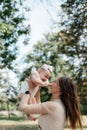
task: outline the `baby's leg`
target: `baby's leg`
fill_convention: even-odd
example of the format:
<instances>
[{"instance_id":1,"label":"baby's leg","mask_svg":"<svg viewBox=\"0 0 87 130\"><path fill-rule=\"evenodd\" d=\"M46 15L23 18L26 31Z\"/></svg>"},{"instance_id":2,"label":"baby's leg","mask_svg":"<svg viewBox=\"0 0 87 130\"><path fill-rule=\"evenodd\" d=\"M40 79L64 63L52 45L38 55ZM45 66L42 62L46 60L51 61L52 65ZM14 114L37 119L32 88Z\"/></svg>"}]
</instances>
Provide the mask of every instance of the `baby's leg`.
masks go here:
<instances>
[{"instance_id":1,"label":"baby's leg","mask_svg":"<svg viewBox=\"0 0 87 130\"><path fill-rule=\"evenodd\" d=\"M30 120L36 121L35 120L37 119L31 114L27 114L27 118Z\"/></svg>"}]
</instances>

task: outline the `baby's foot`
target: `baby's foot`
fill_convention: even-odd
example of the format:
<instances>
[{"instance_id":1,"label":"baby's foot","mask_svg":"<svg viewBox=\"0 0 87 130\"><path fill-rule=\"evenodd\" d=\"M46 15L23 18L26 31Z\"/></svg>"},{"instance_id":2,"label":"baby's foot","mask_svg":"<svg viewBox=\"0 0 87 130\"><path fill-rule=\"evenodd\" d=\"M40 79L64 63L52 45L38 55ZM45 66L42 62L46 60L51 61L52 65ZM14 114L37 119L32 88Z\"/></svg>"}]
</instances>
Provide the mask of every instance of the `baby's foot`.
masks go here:
<instances>
[{"instance_id":1,"label":"baby's foot","mask_svg":"<svg viewBox=\"0 0 87 130\"><path fill-rule=\"evenodd\" d=\"M28 116L27 114L27 118L30 120L31 120L35 121L36 119L33 115L29 114Z\"/></svg>"}]
</instances>

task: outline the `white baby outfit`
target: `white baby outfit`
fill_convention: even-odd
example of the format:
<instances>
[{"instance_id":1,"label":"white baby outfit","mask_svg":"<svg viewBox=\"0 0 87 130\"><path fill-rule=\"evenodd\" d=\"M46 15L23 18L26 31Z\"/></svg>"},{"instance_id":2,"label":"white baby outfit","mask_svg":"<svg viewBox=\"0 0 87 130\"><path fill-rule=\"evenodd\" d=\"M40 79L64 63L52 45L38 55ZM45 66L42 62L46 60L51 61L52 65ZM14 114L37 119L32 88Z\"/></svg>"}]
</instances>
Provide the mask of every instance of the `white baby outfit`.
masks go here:
<instances>
[{"instance_id":1,"label":"white baby outfit","mask_svg":"<svg viewBox=\"0 0 87 130\"><path fill-rule=\"evenodd\" d=\"M19 95L26 92L27 91L29 91L29 84L28 84L26 79L23 83L22 81L21 87L19 91ZM46 70L50 70L48 71L52 72L53 68L52 66L45 64L40 67ZM39 86L36 86L34 90L32 91L31 95L33 98L36 94L39 88ZM34 66L31 71L31 75L33 73L37 73L39 75L37 72L36 68ZM47 85L49 83L48 80L44 83Z\"/></svg>"},{"instance_id":2,"label":"white baby outfit","mask_svg":"<svg viewBox=\"0 0 87 130\"><path fill-rule=\"evenodd\" d=\"M19 92L19 94L23 94L27 91L29 91L29 85L27 81L27 79L23 82L22 82ZM31 94L32 97L34 97L39 88L36 87ZM32 73L36 73L36 71L37 73L36 68L32 68L31 74Z\"/></svg>"}]
</instances>

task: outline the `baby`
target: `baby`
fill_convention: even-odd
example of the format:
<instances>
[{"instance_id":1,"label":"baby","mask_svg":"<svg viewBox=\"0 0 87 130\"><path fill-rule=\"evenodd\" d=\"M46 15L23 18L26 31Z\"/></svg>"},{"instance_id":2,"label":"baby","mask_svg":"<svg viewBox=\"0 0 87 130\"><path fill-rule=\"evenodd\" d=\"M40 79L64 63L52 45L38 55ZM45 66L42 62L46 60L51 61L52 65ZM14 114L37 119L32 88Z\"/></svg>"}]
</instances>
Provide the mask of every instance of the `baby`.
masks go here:
<instances>
[{"instance_id":1,"label":"baby","mask_svg":"<svg viewBox=\"0 0 87 130\"><path fill-rule=\"evenodd\" d=\"M39 99L35 100L37 99L34 98L38 91L41 85L42 86L48 86L49 84L48 78L51 76L52 68L53 70L52 66L45 64L43 65L37 70L34 68L33 67L30 75L28 79L22 86L20 92L20 94L25 93L29 93L31 96L32 97L30 101L29 100L29 104L37 103L38 102L39 104ZM28 118L30 118L31 120L35 120L35 118L30 114L29 113Z\"/></svg>"}]
</instances>

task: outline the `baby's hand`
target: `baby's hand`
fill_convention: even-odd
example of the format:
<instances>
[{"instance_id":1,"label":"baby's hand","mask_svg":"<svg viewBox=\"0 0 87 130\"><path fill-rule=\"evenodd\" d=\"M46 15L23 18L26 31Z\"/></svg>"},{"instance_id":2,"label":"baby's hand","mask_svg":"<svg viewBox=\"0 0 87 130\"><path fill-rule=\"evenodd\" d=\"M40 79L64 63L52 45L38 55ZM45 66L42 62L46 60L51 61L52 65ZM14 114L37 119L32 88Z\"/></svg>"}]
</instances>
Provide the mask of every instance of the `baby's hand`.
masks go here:
<instances>
[{"instance_id":1,"label":"baby's hand","mask_svg":"<svg viewBox=\"0 0 87 130\"><path fill-rule=\"evenodd\" d=\"M44 86L48 86L49 82L48 80L44 82Z\"/></svg>"},{"instance_id":2,"label":"baby's hand","mask_svg":"<svg viewBox=\"0 0 87 130\"><path fill-rule=\"evenodd\" d=\"M51 87L52 85L52 83L49 83L48 86Z\"/></svg>"}]
</instances>

